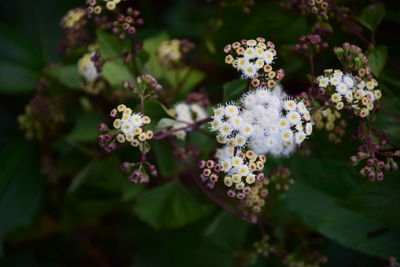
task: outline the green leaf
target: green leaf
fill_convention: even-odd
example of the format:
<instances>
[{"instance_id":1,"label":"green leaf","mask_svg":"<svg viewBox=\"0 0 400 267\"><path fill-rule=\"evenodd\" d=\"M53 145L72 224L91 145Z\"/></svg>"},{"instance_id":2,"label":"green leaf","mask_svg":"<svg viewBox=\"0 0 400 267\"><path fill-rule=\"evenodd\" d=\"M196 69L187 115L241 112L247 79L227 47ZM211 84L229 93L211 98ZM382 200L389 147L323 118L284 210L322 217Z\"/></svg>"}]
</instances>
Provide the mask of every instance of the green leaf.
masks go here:
<instances>
[{"instance_id":1,"label":"green leaf","mask_svg":"<svg viewBox=\"0 0 400 267\"><path fill-rule=\"evenodd\" d=\"M165 74L166 70L161 66L158 60L157 54L157 50L159 46L161 43L169 38L167 34L163 32L159 34L146 39L143 43L143 50L147 52L149 56L149 60L148 61L145 65L146 69L156 78L158 79L162 78Z\"/></svg>"},{"instance_id":2,"label":"green leaf","mask_svg":"<svg viewBox=\"0 0 400 267\"><path fill-rule=\"evenodd\" d=\"M149 191L142 195L138 200L136 206L136 210L140 218L155 228L160 229L158 228L172 229L181 227L190 223L204 216L207 212L207 208L203 206L184 188L179 184L175 182L170 182Z\"/></svg>"},{"instance_id":3,"label":"green leaf","mask_svg":"<svg viewBox=\"0 0 400 267\"><path fill-rule=\"evenodd\" d=\"M31 41L21 34L8 29L5 25L0 25L0 50L5 52L0 54L0 92L9 94L24 93L33 91L40 74L39 72L43 64L40 52L38 48L33 46Z\"/></svg>"},{"instance_id":4,"label":"green leaf","mask_svg":"<svg viewBox=\"0 0 400 267\"><path fill-rule=\"evenodd\" d=\"M157 50L161 43L170 37L164 32L159 34L145 40L143 44L143 49L149 54L149 59L145 65L146 70L159 80L163 80L167 81L172 88L176 88L179 84L180 95L185 95L197 86L200 82L204 80L205 76L204 72L188 67L182 69L174 70L169 70L162 66L159 62L157 55Z\"/></svg>"},{"instance_id":5,"label":"green leaf","mask_svg":"<svg viewBox=\"0 0 400 267\"><path fill-rule=\"evenodd\" d=\"M114 86L122 88L122 86L123 82L128 81L132 81L134 80L134 76L122 59L114 59L114 60L106 62L103 67L102 71L102 75L106 81L107 80L112 86Z\"/></svg>"},{"instance_id":6,"label":"green leaf","mask_svg":"<svg viewBox=\"0 0 400 267\"><path fill-rule=\"evenodd\" d=\"M391 256L400 257L400 252L398 242L400 238L400 231L396 229L392 229L383 224L339 206L334 198L301 182L295 185L288 193L288 206L294 212L310 227L342 245L374 256L385 258Z\"/></svg>"},{"instance_id":7,"label":"green leaf","mask_svg":"<svg viewBox=\"0 0 400 267\"><path fill-rule=\"evenodd\" d=\"M377 113L374 125L377 129L381 130L388 134L389 134L389 138L392 142L396 143L400 143L400 125L398 119L382 111ZM390 97L381 97L380 104L389 112L398 116L400 116L400 102L398 98Z\"/></svg>"},{"instance_id":8,"label":"green leaf","mask_svg":"<svg viewBox=\"0 0 400 267\"><path fill-rule=\"evenodd\" d=\"M0 232L0 257L2 254L2 244L7 234L20 228L30 225L34 217L40 206L42 199L44 181L39 169L39 163L37 160L37 153L32 146L21 140L19 143L13 143L0 153Z\"/></svg>"},{"instance_id":9,"label":"green leaf","mask_svg":"<svg viewBox=\"0 0 400 267\"><path fill-rule=\"evenodd\" d=\"M369 52L367 56L369 61L369 65L372 71L375 75L379 77L384 67L385 67L388 56L387 46L380 46Z\"/></svg>"},{"instance_id":10,"label":"green leaf","mask_svg":"<svg viewBox=\"0 0 400 267\"><path fill-rule=\"evenodd\" d=\"M365 183L351 194L342 204L346 208L347 208L376 220L400 229L400 209L397 208L400 202L400 194L397 192L400 187L399 171L386 173L383 182L373 183Z\"/></svg>"},{"instance_id":11,"label":"green leaf","mask_svg":"<svg viewBox=\"0 0 400 267\"><path fill-rule=\"evenodd\" d=\"M74 176L70 185L67 191L70 194L76 191L77 188L88 178L90 173L91 173L93 168L95 167L95 163L97 163L93 160L92 160L85 166Z\"/></svg>"},{"instance_id":12,"label":"green leaf","mask_svg":"<svg viewBox=\"0 0 400 267\"><path fill-rule=\"evenodd\" d=\"M290 211L294 213L309 227L344 246L372 255L380 257L387 257L390 255L399 255L397 241L400 237L400 231L392 228L381 222L367 217L342 206L340 202L345 199L353 192L356 187L350 184L348 178L357 179L361 179L355 176L346 178L346 173L347 167L338 163L327 161L319 161L320 166L314 166L318 161L305 165L300 165L300 161L291 168L294 172L293 177L297 177L296 184L287 192L286 204Z\"/></svg>"},{"instance_id":13,"label":"green leaf","mask_svg":"<svg viewBox=\"0 0 400 267\"><path fill-rule=\"evenodd\" d=\"M365 8L364 9L358 19L364 26L373 32L375 32L380 23L384 17L386 12L385 6L381 3L377 3L379 4L374 4L370 5Z\"/></svg>"},{"instance_id":14,"label":"green leaf","mask_svg":"<svg viewBox=\"0 0 400 267\"><path fill-rule=\"evenodd\" d=\"M22 65L15 63L0 61L0 81L1 85L0 88L1 92L6 93L22 93L29 92L33 91L39 76L39 74L34 70L29 69Z\"/></svg>"},{"instance_id":15,"label":"green leaf","mask_svg":"<svg viewBox=\"0 0 400 267\"><path fill-rule=\"evenodd\" d=\"M240 79L236 79L238 80L235 80L225 83L223 87L224 93L224 102L235 100L238 100L243 93L246 87L247 80Z\"/></svg>"},{"instance_id":16,"label":"green leaf","mask_svg":"<svg viewBox=\"0 0 400 267\"><path fill-rule=\"evenodd\" d=\"M97 136L99 135L98 126L101 121L101 119L97 114L91 113L85 113L78 118L74 127L71 131L67 136L66 138L71 141L78 142L93 142L97 141Z\"/></svg>"},{"instance_id":17,"label":"green leaf","mask_svg":"<svg viewBox=\"0 0 400 267\"><path fill-rule=\"evenodd\" d=\"M69 88L78 88L82 80L82 78L78 72L78 68L77 65L68 65L64 66L53 66L49 67L47 71L48 71L49 75L56 79L59 82L63 85Z\"/></svg>"},{"instance_id":18,"label":"green leaf","mask_svg":"<svg viewBox=\"0 0 400 267\"><path fill-rule=\"evenodd\" d=\"M176 169L176 162L172 153L171 147L167 141L165 140L159 140L155 141L150 141L151 145L152 143L153 150L156 156L156 164L159 172L161 176L165 178L170 177L175 173Z\"/></svg>"},{"instance_id":19,"label":"green leaf","mask_svg":"<svg viewBox=\"0 0 400 267\"><path fill-rule=\"evenodd\" d=\"M128 51L128 49L129 45L127 41L120 40L114 35L109 34L99 30L96 32L97 38L97 42L98 42L101 54L102 57L107 59L113 57L121 56L123 53Z\"/></svg>"},{"instance_id":20,"label":"green leaf","mask_svg":"<svg viewBox=\"0 0 400 267\"><path fill-rule=\"evenodd\" d=\"M247 235L250 225L237 217L225 211L222 211L205 230L205 236L211 240L214 244L223 249L230 251L237 250L241 249L243 245Z\"/></svg>"}]
</instances>

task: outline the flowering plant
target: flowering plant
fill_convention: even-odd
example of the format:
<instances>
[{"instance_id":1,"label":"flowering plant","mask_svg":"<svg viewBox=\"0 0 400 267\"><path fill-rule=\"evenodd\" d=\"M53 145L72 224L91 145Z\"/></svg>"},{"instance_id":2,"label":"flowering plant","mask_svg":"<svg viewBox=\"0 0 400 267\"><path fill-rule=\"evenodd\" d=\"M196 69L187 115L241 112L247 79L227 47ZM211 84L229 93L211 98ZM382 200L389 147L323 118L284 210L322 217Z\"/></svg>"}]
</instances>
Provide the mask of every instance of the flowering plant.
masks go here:
<instances>
[{"instance_id":1,"label":"flowering plant","mask_svg":"<svg viewBox=\"0 0 400 267\"><path fill-rule=\"evenodd\" d=\"M391 266L398 266L400 230L399 191L400 185L398 165L400 155L398 54L392 41L392 28L397 28L396 4L340 1L336 0L276 0L267 2L247 0L175 1L87 0L57 16L57 23L44 13L39 16L35 13L65 9L56 1L43 0L28 15L21 15L26 24L13 26L13 19L4 12L4 17L8 24L0 27L4 55L0 57L1 113L3 124L0 187L0 265L11 266L43 264L111 265L166 266L299 266L350 265L354 260ZM32 34L35 25L46 27L45 33ZM10 15L18 4L11 4L5 8ZM49 254L50 246L64 249ZM30 10L24 1L24 10ZM55 28L59 34L50 34Z\"/></svg>"}]
</instances>

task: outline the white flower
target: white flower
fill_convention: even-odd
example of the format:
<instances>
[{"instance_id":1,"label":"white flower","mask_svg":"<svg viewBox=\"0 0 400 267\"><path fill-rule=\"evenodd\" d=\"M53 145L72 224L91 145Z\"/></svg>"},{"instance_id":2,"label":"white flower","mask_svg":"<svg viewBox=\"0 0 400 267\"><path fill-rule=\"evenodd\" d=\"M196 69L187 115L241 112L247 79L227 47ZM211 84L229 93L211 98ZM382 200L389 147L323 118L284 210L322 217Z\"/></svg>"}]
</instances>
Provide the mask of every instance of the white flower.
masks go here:
<instances>
[{"instance_id":1,"label":"white flower","mask_svg":"<svg viewBox=\"0 0 400 267\"><path fill-rule=\"evenodd\" d=\"M333 85L337 86L341 81L342 80L334 76L333 75L330 79L330 83Z\"/></svg>"},{"instance_id":2,"label":"white flower","mask_svg":"<svg viewBox=\"0 0 400 267\"><path fill-rule=\"evenodd\" d=\"M237 173L241 176L246 176L250 173L249 172L248 166L243 164L244 165L241 165L237 166Z\"/></svg>"},{"instance_id":3,"label":"white flower","mask_svg":"<svg viewBox=\"0 0 400 267\"><path fill-rule=\"evenodd\" d=\"M244 52L244 55L243 56L247 59L252 59L256 57L257 56L256 53L255 49L251 47L247 48Z\"/></svg>"},{"instance_id":4,"label":"white flower","mask_svg":"<svg viewBox=\"0 0 400 267\"><path fill-rule=\"evenodd\" d=\"M231 126L227 123L226 122L222 122L220 127L219 130L220 134L223 136L229 136L227 135L231 134L232 130L233 130Z\"/></svg>"},{"instance_id":5,"label":"white flower","mask_svg":"<svg viewBox=\"0 0 400 267\"><path fill-rule=\"evenodd\" d=\"M223 160L221 163L221 167L224 172L228 172L232 167L231 161L226 159L227 160ZM221 153L222 155L222 150Z\"/></svg>"},{"instance_id":6,"label":"white flower","mask_svg":"<svg viewBox=\"0 0 400 267\"><path fill-rule=\"evenodd\" d=\"M141 115L137 114L133 113L135 114L132 114L130 120L129 120L132 124L132 126L137 127L139 127L143 125L143 124L142 120Z\"/></svg>"},{"instance_id":7,"label":"white flower","mask_svg":"<svg viewBox=\"0 0 400 267\"><path fill-rule=\"evenodd\" d=\"M248 63L243 69L243 73L244 77L248 78L252 78L256 75L257 71L256 66L254 64L250 63Z\"/></svg>"},{"instance_id":8,"label":"white flower","mask_svg":"<svg viewBox=\"0 0 400 267\"><path fill-rule=\"evenodd\" d=\"M221 118L223 117L225 113L225 109L222 107L220 107L216 109L213 109L214 115L211 117L215 119L216 118Z\"/></svg>"},{"instance_id":9,"label":"white flower","mask_svg":"<svg viewBox=\"0 0 400 267\"><path fill-rule=\"evenodd\" d=\"M324 88L328 86L329 82L329 79L325 77L324 77L320 79L319 82L319 86Z\"/></svg>"},{"instance_id":10,"label":"white flower","mask_svg":"<svg viewBox=\"0 0 400 267\"><path fill-rule=\"evenodd\" d=\"M243 57L241 59L240 57L237 61L237 68L241 70L243 70L249 63L248 59Z\"/></svg>"},{"instance_id":11,"label":"white flower","mask_svg":"<svg viewBox=\"0 0 400 267\"><path fill-rule=\"evenodd\" d=\"M349 88L355 87L354 86L354 81L351 75L349 74L345 74L343 77L343 81L348 87Z\"/></svg>"},{"instance_id":12,"label":"white flower","mask_svg":"<svg viewBox=\"0 0 400 267\"><path fill-rule=\"evenodd\" d=\"M300 122L301 118L300 114L294 111L292 111L287 114L287 118L290 122L293 126L294 125Z\"/></svg>"},{"instance_id":13,"label":"white flower","mask_svg":"<svg viewBox=\"0 0 400 267\"><path fill-rule=\"evenodd\" d=\"M263 55L263 60L264 60L266 64L270 64L272 63L274 59L274 55L270 50L266 50Z\"/></svg>"},{"instance_id":14,"label":"white flower","mask_svg":"<svg viewBox=\"0 0 400 267\"><path fill-rule=\"evenodd\" d=\"M242 97L241 101L246 108L250 108L257 103L257 99L255 95L251 93L248 93L243 96L245 97Z\"/></svg>"},{"instance_id":15,"label":"white flower","mask_svg":"<svg viewBox=\"0 0 400 267\"><path fill-rule=\"evenodd\" d=\"M231 161L232 165L233 166L237 167L243 164L243 159L237 156L233 157L232 157Z\"/></svg>"},{"instance_id":16,"label":"white flower","mask_svg":"<svg viewBox=\"0 0 400 267\"><path fill-rule=\"evenodd\" d=\"M237 135L234 140L234 145L237 146L241 147L244 146L247 140L246 141L246 137L239 135Z\"/></svg>"},{"instance_id":17,"label":"white flower","mask_svg":"<svg viewBox=\"0 0 400 267\"><path fill-rule=\"evenodd\" d=\"M278 123L279 127L283 129L286 128L288 128L290 124L289 125L289 121L285 118L281 118Z\"/></svg>"},{"instance_id":18,"label":"white flower","mask_svg":"<svg viewBox=\"0 0 400 267\"><path fill-rule=\"evenodd\" d=\"M286 100L284 103L284 105L285 109L290 110L295 110L297 106L296 102L292 100Z\"/></svg>"},{"instance_id":19,"label":"white flower","mask_svg":"<svg viewBox=\"0 0 400 267\"><path fill-rule=\"evenodd\" d=\"M303 132L297 132L295 135L295 142L298 146L299 145L305 140L306 136L307 135Z\"/></svg>"},{"instance_id":20,"label":"white flower","mask_svg":"<svg viewBox=\"0 0 400 267\"><path fill-rule=\"evenodd\" d=\"M238 129L242 126L243 122L243 120L240 116L236 115L237 116L232 116L229 120L229 122L234 129Z\"/></svg>"},{"instance_id":21,"label":"white flower","mask_svg":"<svg viewBox=\"0 0 400 267\"><path fill-rule=\"evenodd\" d=\"M281 137L283 141L292 141L293 137L293 132L289 129L285 129L287 130L283 130L281 133Z\"/></svg>"},{"instance_id":22,"label":"white flower","mask_svg":"<svg viewBox=\"0 0 400 267\"><path fill-rule=\"evenodd\" d=\"M95 52L91 52L93 53L88 53L83 56L78 62L78 70L80 74L84 77L87 82L94 82L100 75L97 71L97 70L92 60L91 59Z\"/></svg>"},{"instance_id":23,"label":"white flower","mask_svg":"<svg viewBox=\"0 0 400 267\"><path fill-rule=\"evenodd\" d=\"M340 83L336 86L336 90L339 94L344 95L348 92L348 88L346 84L344 83Z\"/></svg>"},{"instance_id":24,"label":"white flower","mask_svg":"<svg viewBox=\"0 0 400 267\"><path fill-rule=\"evenodd\" d=\"M227 105L224 109L224 114L228 117L230 117L238 114L239 112L238 108L234 105Z\"/></svg>"},{"instance_id":25,"label":"white flower","mask_svg":"<svg viewBox=\"0 0 400 267\"><path fill-rule=\"evenodd\" d=\"M299 112L303 114L308 111L307 108L303 102L299 102L297 105L297 108Z\"/></svg>"},{"instance_id":26,"label":"white flower","mask_svg":"<svg viewBox=\"0 0 400 267\"><path fill-rule=\"evenodd\" d=\"M310 135L312 132L312 127L313 129L312 123L307 123L305 129L306 129L305 133L307 134L305 135Z\"/></svg>"},{"instance_id":27,"label":"white flower","mask_svg":"<svg viewBox=\"0 0 400 267\"><path fill-rule=\"evenodd\" d=\"M240 132L243 136L247 137L250 136L253 132L253 128L250 124L246 123L247 124L242 124L244 125L240 128Z\"/></svg>"}]
</instances>

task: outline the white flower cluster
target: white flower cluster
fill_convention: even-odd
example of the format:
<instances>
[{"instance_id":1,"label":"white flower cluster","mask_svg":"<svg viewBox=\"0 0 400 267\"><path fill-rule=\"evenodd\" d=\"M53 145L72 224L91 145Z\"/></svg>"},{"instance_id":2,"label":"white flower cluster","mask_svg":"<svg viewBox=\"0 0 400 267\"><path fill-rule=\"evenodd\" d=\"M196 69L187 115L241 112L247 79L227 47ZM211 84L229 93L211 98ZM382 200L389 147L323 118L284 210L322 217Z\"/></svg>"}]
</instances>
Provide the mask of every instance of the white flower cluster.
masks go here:
<instances>
[{"instance_id":1,"label":"white flower cluster","mask_svg":"<svg viewBox=\"0 0 400 267\"><path fill-rule=\"evenodd\" d=\"M205 109L201 106L195 103L191 104L181 103L179 103L175 105L173 110L171 110L172 115L174 115L176 122L173 124L172 129L176 129L185 127L187 125L206 118L208 117L208 115ZM175 132L174 134L177 138L181 139L185 139L186 135L186 131L190 131L190 129L186 129L185 131L183 130Z\"/></svg>"},{"instance_id":2,"label":"white flower cluster","mask_svg":"<svg viewBox=\"0 0 400 267\"><path fill-rule=\"evenodd\" d=\"M243 40L242 43L236 42L231 45L226 46L224 50L228 53L234 54L226 56L225 62L232 65L238 70L242 73L243 77L248 78L254 78L258 76L258 71L262 69L265 65L267 69L265 72L269 72L271 68L270 64L272 64L276 54L276 50L274 48L274 44L270 42L265 43L265 38L257 38L257 40Z\"/></svg>"},{"instance_id":3,"label":"white flower cluster","mask_svg":"<svg viewBox=\"0 0 400 267\"><path fill-rule=\"evenodd\" d=\"M91 58L94 54L96 52L92 52L84 55L78 62L78 72L84 77L87 82L93 82L98 78L100 74L98 73L96 68Z\"/></svg>"},{"instance_id":4,"label":"white flower cluster","mask_svg":"<svg viewBox=\"0 0 400 267\"><path fill-rule=\"evenodd\" d=\"M264 88L259 88L244 95L241 100L240 106L229 104L225 106L221 106L214 110L213 121L211 121L211 130L218 132L217 139L220 143L227 144L232 146L243 147L246 145L256 153L261 154L269 153L275 156L289 155L295 149L295 145L299 145L304 141L306 137L312 133L312 125L310 113L303 102L299 102L286 98L281 95L281 90L276 90L276 92L272 92Z\"/></svg>"},{"instance_id":5,"label":"white flower cluster","mask_svg":"<svg viewBox=\"0 0 400 267\"><path fill-rule=\"evenodd\" d=\"M111 116L116 117L118 113L122 113L122 117L114 119L113 127L121 132L116 136L116 140L121 143L123 143L126 141L130 142L132 146L138 146L139 142L143 142L153 137L153 132L149 130L145 131L143 128L144 124L148 124L151 122L150 118L139 113L133 113L131 109L122 104L115 109L111 110Z\"/></svg>"},{"instance_id":6,"label":"white flower cluster","mask_svg":"<svg viewBox=\"0 0 400 267\"><path fill-rule=\"evenodd\" d=\"M344 101L354 109L355 114L365 118L374 107L374 102L382 96L381 91L374 89L379 85L375 79L366 82L357 77L355 77L348 73L344 74L341 70L325 70L325 75L317 78L320 87L323 88L329 89L331 94L331 99L335 104L337 110L341 110L344 106Z\"/></svg>"}]
</instances>

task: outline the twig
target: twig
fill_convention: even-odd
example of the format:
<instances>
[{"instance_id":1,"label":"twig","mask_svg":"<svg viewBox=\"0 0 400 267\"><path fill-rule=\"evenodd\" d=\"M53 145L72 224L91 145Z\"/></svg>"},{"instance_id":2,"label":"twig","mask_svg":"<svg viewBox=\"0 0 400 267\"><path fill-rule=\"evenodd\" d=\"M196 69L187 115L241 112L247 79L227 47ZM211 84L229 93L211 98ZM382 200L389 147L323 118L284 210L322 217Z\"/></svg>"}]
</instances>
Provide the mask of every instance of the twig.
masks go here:
<instances>
[{"instance_id":1,"label":"twig","mask_svg":"<svg viewBox=\"0 0 400 267\"><path fill-rule=\"evenodd\" d=\"M163 139L171 135L176 132L193 128L193 129L197 128L206 123L210 122L212 119L211 117L207 117L207 118L200 120L186 126L180 128L172 129L168 131L162 131L155 134L152 139L157 140Z\"/></svg>"}]
</instances>

